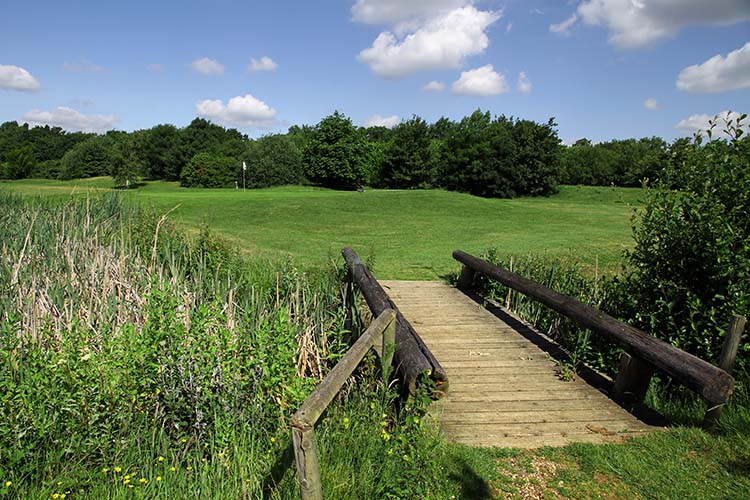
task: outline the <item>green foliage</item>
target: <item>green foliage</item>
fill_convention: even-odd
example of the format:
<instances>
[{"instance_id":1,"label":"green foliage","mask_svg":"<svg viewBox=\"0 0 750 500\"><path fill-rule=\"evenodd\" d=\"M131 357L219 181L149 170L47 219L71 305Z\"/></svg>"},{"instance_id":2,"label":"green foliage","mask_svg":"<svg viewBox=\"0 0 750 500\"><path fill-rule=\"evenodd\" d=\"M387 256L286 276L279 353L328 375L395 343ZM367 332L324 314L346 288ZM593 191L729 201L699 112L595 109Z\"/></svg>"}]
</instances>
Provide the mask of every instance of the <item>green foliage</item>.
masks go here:
<instances>
[{"instance_id":1,"label":"green foliage","mask_svg":"<svg viewBox=\"0 0 750 500\"><path fill-rule=\"evenodd\" d=\"M249 142L245 159L248 167L245 176L247 188L258 188L301 183L303 176L303 163L302 150L298 145L298 141L291 135L274 134L265 136L256 140Z\"/></svg>"},{"instance_id":2,"label":"green foliage","mask_svg":"<svg viewBox=\"0 0 750 500\"><path fill-rule=\"evenodd\" d=\"M559 141L553 120L544 125L525 120L519 120L502 116L492 120L490 113L477 110L470 116L463 119L450 130L443 149L443 164L440 183L450 189L485 197L511 197L524 195L545 196L555 193L556 188L554 173L558 170L559 154Z\"/></svg>"},{"instance_id":3,"label":"green foliage","mask_svg":"<svg viewBox=\"0 0 750 500\"><path fill-rule=\"evenodd\" d=\"M564 184L637 187L644 183L653 182L661 178L668 161L668 148L665 141L658 137L617 140L595 144L586 139L581 139L571 146L563 149L560 181ZM677 139L674 144L681 144L681 140Z\"/></svg>"},{"instance_id":4,"label":"green foliage","mask_svg":"<svg viewBox=\"0 0 750 500\"><path fill-rule=\"evenodd\" d=\"M83 178L109 175L111 168L111 159L113 144L110 138L102 136L93 136L77 144L66 152L62 160L62 169L59 176L63 179Z\"/></svg>"},{"instance_id":5,"label":"green foliage","mask_svg":"<svg viewBox=\"0 0 750 500\"><path fill-rule=\"evenodd\" d=\"M0 166L0 178L11 179L21 179L25 178L30 174L36 163L32 147L27 145L8 152L4 156L4 161Z\"/></svg>"},{"instance_id":6,"label":"green foliage","mask_svg":"<svg viewBox=\"0 0 750 500\"><path fill-rule=\"evenodd\" d=\"M614 305L621 315L630 319L643 329L683 349L711 362L715 362L721 349L727 323L732 314L748 315L750 311L750 179L750 139L741 136L744 116L725 125L733 138L729 141L713 140L703 145L698 137L693 146L682 145L662 182L656 183L647 193L644 207L634 220L635 248L627 254L628 272L621 280L618 299ZM748 368L750 345L746 340L741 347L738 360L741 367Z\"/></svg>"},{"instance_id":7,"label":"green foliage","mask_svg":"<svg viewBox=\"0 0 750 500\"><path fill-rule=\"evenodd\" d=\"M333 114L321 120L316 127L304 152L304 159L307 170L307 176L309 180L322 186L338 189L353 189L366 185L369 181L371 170L371 156L370 146L362 133L356 129L349 118L335 110Z\"/></svg>"},{"instance_id":8,"label":"green foliage","mask_svg":"<svg viewBox=\"0 0 750 500\"><path fill-rule=\"evenodd\" d=\"M145 166L144 174L147 178L155 179L178 180L182 169L187 160L183 156L183 152L180 146L180 131L173 125L164 124L155 126L146 130L142 130L132 133L133 141L132 146L136 152L140 164Z\"/></svg>"},{"instance_id":9,"label":"green foliage","mask_svg":"<svg viewBox=\"0 0 750 500\"><path fill-rule=\"evenodd\" d=\"M210 153L199 153L193 157L190 161L183 169L180 175L180 184L184 187L198 187L211 188L234 187L238 177L239 167L237 161L232 158L217 155Z\"/></svg>"},{"instance_id":10,"label":"green foliage","mask_svg":"<svg viewBox=\"0 0 750 500\"><path fill-rule=\"evenodd\" d=\"M432 187L436 182L434 169L436 165L433 161L430 149L431 143L431 133L429 125L421 118L414 116L409 120L399 123L390 134L390 140L386 143L383 162L378 177L377 185L381 187L408 189Z\"/></svg>"}]
</instances>

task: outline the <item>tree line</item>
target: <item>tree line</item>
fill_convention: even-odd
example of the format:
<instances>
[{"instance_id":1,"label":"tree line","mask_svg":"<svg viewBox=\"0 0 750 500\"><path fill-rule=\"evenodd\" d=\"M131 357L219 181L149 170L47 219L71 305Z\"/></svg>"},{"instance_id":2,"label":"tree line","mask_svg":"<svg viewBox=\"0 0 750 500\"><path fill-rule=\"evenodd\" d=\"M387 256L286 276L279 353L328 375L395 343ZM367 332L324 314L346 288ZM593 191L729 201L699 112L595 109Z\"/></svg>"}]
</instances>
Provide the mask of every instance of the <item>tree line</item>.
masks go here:
<instances>
[{"instance_id":1,"label":"tree line","mask_svg":"<svg viewBox=\"0 0 750 500\"><path fill-rule=\"evenodd\" d=\"M458 121L442 118L431 124L416 115L390 129L383 127L356 127L348 117L336 111L313 126L291 126L286 133L267 135L256 139L198 118L182 129L166 123L133 132L111 131L103 135L64 132L60 127L34 127L10 121L0 125L0 178L19 179L28 177L66 179L111 175L118 186L131 185L140 179L178 181L185 187L232 187L246 185L249 189L306 182L337 189L355 189L367 186L398 189L443 188L487 197L544 196L555 193L557 184L636 186L662 178L668 165L691 153L694 143L682 138L670 144L658 137L609 141L595 144L585 138L568 147L561 144L553 118L543 123L501 115L493 117L488 111L478 110Z\"/></svg>"}]
</instances>

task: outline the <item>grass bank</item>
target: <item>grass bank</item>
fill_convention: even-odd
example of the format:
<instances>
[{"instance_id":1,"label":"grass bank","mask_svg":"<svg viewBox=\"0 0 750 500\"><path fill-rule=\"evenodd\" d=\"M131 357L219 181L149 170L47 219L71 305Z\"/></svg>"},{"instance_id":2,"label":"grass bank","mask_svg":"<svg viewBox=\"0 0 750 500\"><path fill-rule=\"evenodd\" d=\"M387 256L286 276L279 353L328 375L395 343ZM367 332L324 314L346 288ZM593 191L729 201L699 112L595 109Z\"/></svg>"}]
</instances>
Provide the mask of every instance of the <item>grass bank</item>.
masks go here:
<instances>
[{"instance_id":1,"label":"grass bank","mask_svg":"<svg viewBox=\"0 0 750 500\"><path fill-rule=\"evenodd\" d=\"M536 254L563 258L572 256L593 270L596 261L605 269L617 268L623 250L631 246L630 216L634 207L639 205L641 189L562 186L560 194L548 198L484 199L464 194L435 190L420 191L368 190L363 193L335 191L297 186L246 191L227 189L184 189L175 183L150 182L131 193L134 198L163 210L179 207L172 214L173 220L194 231L203 223L251 255L269 258L288 257L302 267L318 264L332 258L338 262L340 248L348 245L373 263L376 276L385 279L436 279L458 269L450 254L457 247L474 254L493 246L502 254ZM3 184L19 192L39 194L64 195L89 189L106 190L112 185L108 177L73 181L24 180Z\"/></svg>"}]
</instances>

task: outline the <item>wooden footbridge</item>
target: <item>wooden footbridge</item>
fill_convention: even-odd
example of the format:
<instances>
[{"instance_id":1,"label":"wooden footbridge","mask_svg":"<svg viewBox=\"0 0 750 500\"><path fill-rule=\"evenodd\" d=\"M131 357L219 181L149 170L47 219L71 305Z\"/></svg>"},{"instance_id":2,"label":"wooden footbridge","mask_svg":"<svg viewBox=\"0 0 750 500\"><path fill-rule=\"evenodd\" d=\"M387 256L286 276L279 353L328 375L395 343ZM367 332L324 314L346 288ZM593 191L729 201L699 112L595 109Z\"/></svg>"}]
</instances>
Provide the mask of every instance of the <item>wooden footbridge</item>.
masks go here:
<instances>
[{"instance_id":1,"label":"wooden footbridge","mask_svg":"<svg viewBox=\"0 0 750 500\"><path fill-rule=\"evenodd\" d=\"M719 368L580 302L461 251L454 252L453 257L464 265L456 288L440 282L410 281L377 281L351 248L342 250L349 271L348 300L355 309L354 293L359 292L372 313L373 322L292 418L292 436L302 499L322 498L314 435L315 423L370 347L378 346L386 379L392 368L405 393L414 392L427 376L435 399L429 414L450 440L468 445L529 448L564 445L575 442L611 443L658 429L625 409L640 406L653 373L669 377L703 396L714 413L727 402L735 383L726 366ZM471 289L477 276L497 281L544 304L586 328L620 345L624 351L615 381L589 371L590 377L569 377L565 367L566 354L559 346L507 311L475 294ZM731 348L736 352L739 335Z\"/></svg>"}]
</instances>

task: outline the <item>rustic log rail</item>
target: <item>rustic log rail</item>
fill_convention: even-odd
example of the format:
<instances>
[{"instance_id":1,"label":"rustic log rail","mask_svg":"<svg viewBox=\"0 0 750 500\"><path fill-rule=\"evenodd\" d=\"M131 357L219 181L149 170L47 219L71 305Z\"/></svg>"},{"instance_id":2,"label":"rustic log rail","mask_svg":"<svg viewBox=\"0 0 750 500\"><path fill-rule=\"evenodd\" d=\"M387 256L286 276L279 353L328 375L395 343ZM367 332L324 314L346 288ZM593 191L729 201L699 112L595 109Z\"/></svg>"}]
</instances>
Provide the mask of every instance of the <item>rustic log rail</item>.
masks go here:
<instances>
[{"instance_id":1,"label":"rustic log rail","mask_svg":"<svg viewBox=\"0 0 750 500\"><path fill-rule=\"evenodd\" d=\"M497 281L534 299L577 322L581 326L600 334L619 344L625 351L615 383L615 398L623 399L626 394L635 396L636 400L642 400L653 371L658 370L670 376L699 394L713 407L726 404L733 390L734 378L726 371L618 320L592 307L521 276L456 249L452 256L464 265L457 286L463 289L471 288L476 272Z\"/></svg>"},{"instance_id":2,"label":"rustic log rail","mask_svg":"<svg viewBox=\"0 0 750 500\"><path fill-rule=\"evenodd\" d=\"M301 498L305 500L322 500L323 496L320 471L315 440L314 425L372 346L381 339L382 344L381 361L384 377L387 381L394 352L396 312L389 308L382 311L378 316L310 395L291 419L293 447Z\"/></svg>"},{"instance_id":3,"label":"rustic log rail","mask_svg":"<svg viewBox=\"0 0 750 500\"><path fill-rule=\"evenodd\" d=\"M374 317L379 315L388 308L393 309L396 313L396 323L394 363L403 387L411 393L415 391L418 377L423 374L431 377L435 383L436 390L434 397L440 397L448 390L448 378L444 369L410 324L404 317L368 269L353 250L347 247L342 252L348 267L350 279L357 285Z\"/></svg>"}]
</instances>

